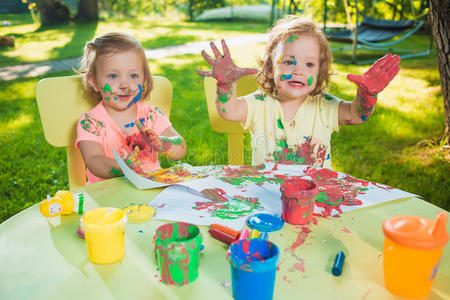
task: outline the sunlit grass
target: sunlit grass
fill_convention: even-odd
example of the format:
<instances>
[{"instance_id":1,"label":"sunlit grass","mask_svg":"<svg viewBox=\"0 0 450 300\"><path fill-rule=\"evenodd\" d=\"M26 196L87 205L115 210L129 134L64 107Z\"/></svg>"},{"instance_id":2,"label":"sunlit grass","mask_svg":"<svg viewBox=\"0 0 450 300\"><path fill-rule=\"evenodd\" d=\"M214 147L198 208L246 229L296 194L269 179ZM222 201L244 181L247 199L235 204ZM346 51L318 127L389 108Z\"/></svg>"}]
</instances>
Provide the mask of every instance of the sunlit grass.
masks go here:
<instances>
[{"instance_id":1,"label":"sunlit grass","mask_svg":"<svg viewBox=\"0 0 450 300\"><path fill-rule=\"evenodd\" d=\"M194 23L176 19L154 19L125 21L115 20L104 20L97 23L79 24L72 23L58 26L51 26L45 29L40 29L27 14L23 14L24 19L22 23L14 22L12 26L0 27L0 34L7 34L15 37L16 48L0 49L0 67L4 66L48 60L56 60L81 56L85 42L91 40L96 36L109 32L118 31L129 33L139 40L145 48L153 48L190 42L216 39L257 32L262 33L266 31L266 24L258 23L234 22ZM4 19L8 19L9 14Z\"/></svg>"}]
</instances>

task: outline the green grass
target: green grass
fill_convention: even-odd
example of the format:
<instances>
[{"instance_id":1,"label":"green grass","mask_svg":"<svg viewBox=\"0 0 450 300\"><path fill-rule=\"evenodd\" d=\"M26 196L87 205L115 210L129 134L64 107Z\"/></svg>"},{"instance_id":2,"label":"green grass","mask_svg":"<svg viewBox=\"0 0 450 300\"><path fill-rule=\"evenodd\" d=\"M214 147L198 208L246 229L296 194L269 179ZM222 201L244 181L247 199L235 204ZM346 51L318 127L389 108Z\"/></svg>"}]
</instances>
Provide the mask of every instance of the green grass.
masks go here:
<instances>
[{"instance_id":1,"label":"green grass","mask_svg":"<svg viewBox=\"0 0 450 300\"><path fill-rule=\"evenodd\" d=\"M342 127L332 138L333 168L364 179L386 184L420 195L427 201L450 211L450 178L450 150L434 144L433 139L442 136L444 128L442 97L435 55L403 61L400 72L387 89L380 94L376 111L373 117L364 125ZM0 222L41 200L48 194L54 194L58 189L68 189L64 149L54 148L45 141L34 96L34 88L41 77L0 82L0 190ZM210 127L203 90L202 79L194 71L201 66L207 66L200 54L193 54L148 61L153 74L163 75L170 79L174 86L174 92L171 119L176 130L186 138L189 152L183 161L193 165L222 164L227 163L227 135L214 132ZM346 80L346 73L362 73L368 66L349 66L334 64L335 73L330 91L340 97L350 100L356 91L355 85ZM262 45L230 48L237 64L244 66L253 66L256 54L261 53ZM249 138L246 135L246 163L250 163L251 157ZM235 23L217 24L213 26L236 27ZM235 34L244 34L255 31L247 31L235 29ZM418 37L419 43L426 43L427 37ZM199 25L199 32L207 31L203 25ZM74 74L69 71L52 75ZM195 32L193 24L188 30ZM221 30L232 35L233 31ZM164 160L163 165L168 166L168 162Z\"/></svg>"},{"instance_id":2,"label":"green grass","mask_svg":"<svg viewBox=\"0 0 450 300\"><path fill-rule=\"evenodd\" d=\"M16 48L0 48L0 67L5 66L49 60L56 60L81 56L85 42L103 33L114 31L120 31L129 33L139 40L144 48L148 49L165 46L183 44L189 42L208 40L253 33L263 33L266 29L265 23L238 22L223 23L219 22L205 23L195 23L178 20L133 20L129 21L109 20L96 23L78 24L73 23L40 29L38 25L32 22L31 17L27 14L21 19L14 15L0 15L2 19L12 21L12 26L0 26L0 35L11 35L15 37Z\"/></svg>"}]
</instances>

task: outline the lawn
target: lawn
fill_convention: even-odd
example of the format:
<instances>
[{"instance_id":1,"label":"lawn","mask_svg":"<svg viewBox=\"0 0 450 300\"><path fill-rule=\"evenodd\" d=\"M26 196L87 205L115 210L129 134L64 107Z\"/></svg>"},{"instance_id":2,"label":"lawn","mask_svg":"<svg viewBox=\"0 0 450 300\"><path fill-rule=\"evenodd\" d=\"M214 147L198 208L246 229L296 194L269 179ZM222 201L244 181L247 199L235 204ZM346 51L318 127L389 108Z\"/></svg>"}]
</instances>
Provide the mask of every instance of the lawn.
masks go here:
<instances>
[{"instance_id":1,"label":"lawn","mask_svg":"<svg viewBox=\"0 0 450 300\"><path fill-rule=\"evenodd\" d=\"M379 101L374 115L365 125L344 127L332 137L333 168L361 178L390 185L420 195L427 201L450 211L450 162L450 151L435 142L435 138L442 136L444 129L443 105L436 56L431 56L402 61L401 71L388 88L379 95ZM0 82L0 159L1 163L0 184L1 191L0 222L41 200L47 195L68 187L64 149L54 148L45 141L34 96L34 88L40 77ZM170 79L174 86L174 92L171 119L175 128L187 140L188 154L183 161L193 165L222 164L227 163L226 136L215 132L210 128L203 91L202 80L194 71L201 66L207 66L200 54L193 54L148 61L153 74L163 75ZM181 42L214 39L225 36L264 32L264 24L232 23L215 23L211 25L173 22L159 25L135 22L122 27L129 26L146 47L154 47L180 43L177 38L165 40L164 34L154 36L153 32L171 30L177 36L185 38ZM369 66L352 66L333 64L335 72L330 92L350 101L356 92L355 86L345 78L348 73L362 73ZM255 56L262 51L262 45L230 48L237 64L244 66L255 66ZM55 52L46 47L53 43L50 34L39 55L40 59L70 57L61 51ZM73 49L73 55L80 54L84 41L73 41L73 35L63 42L58 38L54 38L61 48ZM18 56L12 56L8 63L34 61L24 53ZM420 36L409 42L409 47L427 43L427 36ZM24 34L23 41L39 40L35 36L43 33L32 31ZM246 138L246 163L250 163L251 155L248 135ZM100 23L96 25L95 34L108 29L107 25ZM72 70L50 76L73 74ZM55 28L55 32L63 33L64 28ZM170 163L163 161L165 167Z\"/></svg>"}]
</instances>

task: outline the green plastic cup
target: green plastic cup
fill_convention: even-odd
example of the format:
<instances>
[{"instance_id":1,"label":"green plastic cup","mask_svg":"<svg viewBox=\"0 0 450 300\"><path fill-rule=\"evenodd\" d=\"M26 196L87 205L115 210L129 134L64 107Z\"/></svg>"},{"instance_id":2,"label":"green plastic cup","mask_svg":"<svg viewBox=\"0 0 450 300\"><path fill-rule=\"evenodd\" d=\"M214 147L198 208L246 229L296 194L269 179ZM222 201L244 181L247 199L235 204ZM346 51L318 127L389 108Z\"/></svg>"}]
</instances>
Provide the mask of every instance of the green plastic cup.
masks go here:
<instances>
[{"instance_id":1,"label":"green plastic cup","mask_svg":"<svg viewBox=\"0 0 450 300\"><path fill-rule=\"evenodd\" d=\"M160 226L156 231L153 238L153 242L155 246L156 255L160 271L161 278L163 283L182 286L194 281L198 276L199 256L200 246L202 241L202 237L198 227L192 224L183 222L174 222Z\"/></svg>"}]
</instances>

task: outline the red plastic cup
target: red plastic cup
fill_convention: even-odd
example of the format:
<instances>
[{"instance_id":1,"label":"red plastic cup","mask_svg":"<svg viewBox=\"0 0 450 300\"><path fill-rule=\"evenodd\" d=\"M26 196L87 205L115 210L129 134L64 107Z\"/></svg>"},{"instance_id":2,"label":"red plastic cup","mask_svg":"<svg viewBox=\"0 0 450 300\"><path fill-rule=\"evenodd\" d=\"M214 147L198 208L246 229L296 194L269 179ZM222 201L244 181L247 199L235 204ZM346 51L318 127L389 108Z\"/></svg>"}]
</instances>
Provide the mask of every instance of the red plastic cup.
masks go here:
<instances>
[{"instance_id":1,"label":"red plastic cup","mask_svg":"<svg viewBox=\"0 0 450 300\"><path fill-rule=\"evenodd\" d=\"M318 194L318 189L316 185L313 181L304 179L292 178L284 181L280 187L282 203L282 218L285 222L296 225L301 225L308 224L313 215L315 199Z\"/></svg>"}]
</instances>

